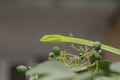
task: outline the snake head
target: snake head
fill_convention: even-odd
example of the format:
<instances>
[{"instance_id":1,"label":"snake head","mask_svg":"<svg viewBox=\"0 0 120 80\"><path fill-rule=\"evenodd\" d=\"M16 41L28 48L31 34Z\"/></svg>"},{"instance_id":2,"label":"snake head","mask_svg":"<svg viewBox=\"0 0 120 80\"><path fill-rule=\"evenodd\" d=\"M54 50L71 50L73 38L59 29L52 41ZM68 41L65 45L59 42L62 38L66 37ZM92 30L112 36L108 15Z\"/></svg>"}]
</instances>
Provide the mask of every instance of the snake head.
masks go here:
<instances>
[{"instance_id":1,"label":"snake head","mask_svg":"<svg viewBox=\"0 0 120 80\"><path fill-rule=\"evenodd\" d=\"M53 35L45 35L39 40L42 42L62 42L62 40L63 36L55 34Z\"/></svg>"}]
</instances>

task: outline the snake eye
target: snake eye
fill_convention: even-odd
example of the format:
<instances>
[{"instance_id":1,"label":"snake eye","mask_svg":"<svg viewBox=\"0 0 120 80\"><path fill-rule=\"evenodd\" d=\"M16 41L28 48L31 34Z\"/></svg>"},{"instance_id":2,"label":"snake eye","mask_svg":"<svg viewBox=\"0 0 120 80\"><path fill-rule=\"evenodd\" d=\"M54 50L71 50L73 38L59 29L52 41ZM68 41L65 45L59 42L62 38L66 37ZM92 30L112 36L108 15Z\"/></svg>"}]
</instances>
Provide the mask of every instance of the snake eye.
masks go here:
<instances>
[{"instance_id":1,"label":"snake eye","mask_svg":"<svg viewBox=\"0 0 120 80\"><path fill-rule=\"evenodd\" d=\"M50 38L53 39L55 37L52 35L50 35Z\"/></svg>"}]
</instances>

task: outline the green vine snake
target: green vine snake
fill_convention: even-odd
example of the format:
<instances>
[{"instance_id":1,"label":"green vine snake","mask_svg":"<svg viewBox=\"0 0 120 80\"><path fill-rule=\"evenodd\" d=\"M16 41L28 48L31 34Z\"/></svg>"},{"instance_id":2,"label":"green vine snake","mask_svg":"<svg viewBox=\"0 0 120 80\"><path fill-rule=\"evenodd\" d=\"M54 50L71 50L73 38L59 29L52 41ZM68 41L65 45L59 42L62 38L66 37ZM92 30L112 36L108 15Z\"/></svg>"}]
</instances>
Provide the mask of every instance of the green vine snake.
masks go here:
<instances>
[{"instance_id":1,"label":"green vine snake","mask_svg":"<svg viewBox=\"0 0 120 80\"><path fill-rule=\"evenodd\" d=\"M92 41L83 39L71 37L59 35L58 34L54 34L52 35L45 35L39 40L42 42L53 42L53 43L57 42L55 43L60 42L67 42L80 44L89 46L93 46L94 42ZM115 48L104 44L101 44L102 48L101 46L102 49L116 54L120 55L120 49Z\"/></svg>"}]
</instances>

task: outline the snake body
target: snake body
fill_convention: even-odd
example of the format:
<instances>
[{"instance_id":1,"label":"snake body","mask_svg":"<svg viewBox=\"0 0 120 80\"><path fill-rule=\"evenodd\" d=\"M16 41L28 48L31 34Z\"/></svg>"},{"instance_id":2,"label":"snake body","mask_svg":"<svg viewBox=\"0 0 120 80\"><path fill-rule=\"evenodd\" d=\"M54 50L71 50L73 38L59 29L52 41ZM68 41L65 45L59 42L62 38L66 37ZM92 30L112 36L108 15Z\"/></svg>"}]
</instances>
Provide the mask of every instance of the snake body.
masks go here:
<instances>
[{"instance_id":1,"label":"snake body","mask_svg":"<svg viewBox=\"0 0 120 80\"><path fill-rule=\"evenodd\" d=\"M39 40L42 42L53 42L53 43L57 42L55 43L59 42L57 43L62 42L67 42L74 43L81 44L89 46L93 46L94 42L92 41L83 39L70 37L66 36L58 35L59 34L54 34L52 35L45 35ZM120 55L120 49L115 48L104 44L101 44L102 47L100 47L104 50L114 53L118 55Z\"/></svg>"}]
</instances>

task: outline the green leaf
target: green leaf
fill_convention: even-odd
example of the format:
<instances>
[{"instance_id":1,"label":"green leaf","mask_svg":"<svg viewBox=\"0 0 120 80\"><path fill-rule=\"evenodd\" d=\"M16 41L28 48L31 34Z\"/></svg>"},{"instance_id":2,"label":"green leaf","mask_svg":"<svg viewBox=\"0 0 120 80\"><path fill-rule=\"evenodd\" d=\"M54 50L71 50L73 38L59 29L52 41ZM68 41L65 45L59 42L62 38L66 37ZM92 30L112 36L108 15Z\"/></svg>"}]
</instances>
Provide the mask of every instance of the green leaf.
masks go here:
<instances>
[{"instance_id":1,"label":"green leaf","mask_svg":"<svg viewBox=\"0 0 120 80\"><path fill-rule=\"evenodd\" d=\"M103 60L102 60L98 62L98 68L97 72L98 70L97 75L99 75L108 76L112 74L110 73L112 73L110 69L109 69L111 62ZM96 69L96 65L95 65L90 68L94 70Z\"/></svg>"},{"instance_id":2,"label":"green leaf","mask_svg":"<svg viewBox=\"0 0 120 80\"><path fill-rule=\"evenodd\" d=\"M112 63L110 66L111 71L120 73L120 62L115 62L117 63Z\"/></svg>"},{"instance_id":3,"label":"green leaf","mask_svg":"<svg viewBox=\"0 0 120 80\"><path fill-rule=\"evenodd\" d=\"M87 66L79 67L81 66L77 67L72 67L71 70L76 72L79 73L84 72L89 68Z\"/></svg>"},{"instance_id":4,"label":"green leaf","mask_svg":"<svg viewBox=\"0 0 120 80\"><path fill-rule=\"evenodd\" d=\"M40 75L44 75L46 76L42 77L43 78L39 80L69 80L73 78L75 78L73 77L77 74L75 72L71 71L69 67L65 64L58 61L47 61L38 65L32 69L28 71L27 71L26 75L34 75L35 74Z\"/></svg>"},{"instance_id":5,"label":"green leaf","mask_svg":"<svg viewBox=\"0 0 120 80\"><path fill-rule=\"evenodd\" d=\"M102 77L97 77L93 79L96 80L120 80L120 77L118 76L113 77L109 77L101 76Z\"/></svg>"},{"instance_id":6,"label":"green leaf","mask_svg":"<svg viewBox=\"0 0 120 80\"><path fill-rule=\"evenodd\" d=\"M74 80L90 80L92 76L90 72L84 72L80 74L73 79Z\"/></svg>"},{"instance_id":7,"label":"green leaf","mask_svg":"<svg viewBox=\"0 0 120 80\"><path fill-rule=\"evenodd\" d=\"M62 73L58 74L50 75L44 77L38 80L71 80L76 76L72 76L74 75L70 73Z\"/></svg>"}]
</instances>

